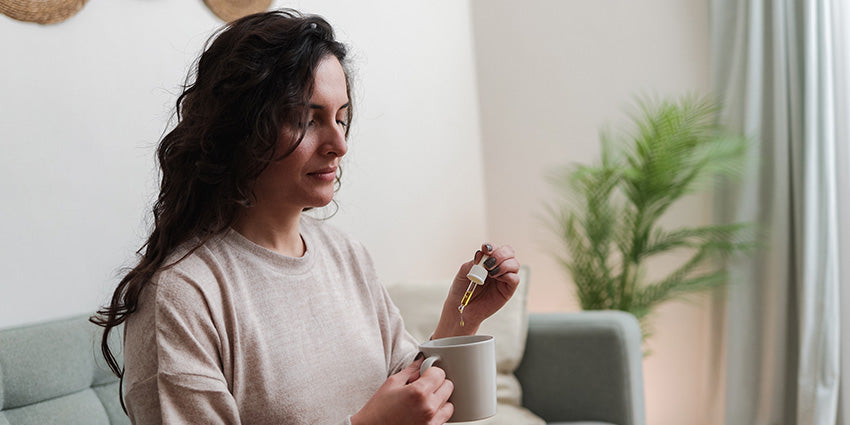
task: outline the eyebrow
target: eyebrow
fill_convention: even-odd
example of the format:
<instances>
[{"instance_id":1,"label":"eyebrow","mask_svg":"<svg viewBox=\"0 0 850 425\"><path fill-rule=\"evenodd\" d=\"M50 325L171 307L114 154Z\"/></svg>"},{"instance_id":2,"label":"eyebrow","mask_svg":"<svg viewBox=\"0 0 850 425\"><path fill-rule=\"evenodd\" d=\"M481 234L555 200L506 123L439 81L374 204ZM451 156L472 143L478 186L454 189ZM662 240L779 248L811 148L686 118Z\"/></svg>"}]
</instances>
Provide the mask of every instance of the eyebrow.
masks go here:
<instances>
[{"instance_id":1,"label":"eyebrow","mask_svg":"<svg viewBox=\"0 0 850 425\"><path fill-rule=\"evenodd\" d=\"M326 108L322 105L316 104L308 104L309 108L312 109L324 110ZM338 111L349 107L351 102L347 102L338 109Z\"/></svg>"}]
</instances>

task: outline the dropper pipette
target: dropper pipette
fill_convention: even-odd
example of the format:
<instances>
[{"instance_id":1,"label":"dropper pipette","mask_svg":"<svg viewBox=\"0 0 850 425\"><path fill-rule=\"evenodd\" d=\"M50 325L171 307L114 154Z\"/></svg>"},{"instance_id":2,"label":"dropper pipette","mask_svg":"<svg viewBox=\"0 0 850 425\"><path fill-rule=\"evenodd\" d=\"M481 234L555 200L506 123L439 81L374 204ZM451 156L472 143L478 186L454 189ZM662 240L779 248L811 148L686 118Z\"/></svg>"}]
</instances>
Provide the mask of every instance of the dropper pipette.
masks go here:
<instances>
[{"instance_id":1,"label":"dropper pipette","mask_svg":"<svg viewBox=\"0 0 850 425\"><path fill-rule=\"evenodd\" d=\"M463 314L463 310L468 304L476 286L484 284L487 276L487 270L483 267L483 263L489 258L486 254L480 260L478 264L473 265L466 277L471 281L464 295L458 308L461 316L460 319L460 325L464 327Z\"/></svg>"}]
</instances>

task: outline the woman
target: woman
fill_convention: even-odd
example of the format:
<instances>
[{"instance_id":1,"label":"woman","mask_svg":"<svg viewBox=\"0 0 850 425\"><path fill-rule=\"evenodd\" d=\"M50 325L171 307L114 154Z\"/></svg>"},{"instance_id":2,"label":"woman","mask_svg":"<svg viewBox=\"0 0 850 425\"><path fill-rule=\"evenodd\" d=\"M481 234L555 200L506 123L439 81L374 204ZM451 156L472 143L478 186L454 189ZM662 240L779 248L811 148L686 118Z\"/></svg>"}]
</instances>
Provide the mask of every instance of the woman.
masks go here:
<instances>
[{"instance_id":1,"label":"woman","mask_svg":"<svg viewBox=\"0 0 850 425\"><path fill-rule=\"evenodd\" d=\"M440 368L430 368L419 377L416 342L404 329L400 315L378 280L365 247L329 225L302 213L331 203L338 181L340 161L347 151L347 136L353 113L350 82L344 67L347 49L334 39L332 28L318 16L303 16L294 11L277 11L249 16L231 23L210 43L199 59L195 78L177 100L178 125L164 137L157 151L163 179L154 209L154 227L138 264L122 279L109 304L91 320L105 328L102 347L111 369L122 378L127 411L133 423L370 424L442 424L452 415L451 383ZM487 253L490 278L464 312L465 327L459 325L457 306L465 290L471 261L461 266L449 292L434 338L474 333L484 319L499 309L512 295L518 283L518 263L511 248L483 245L474 260ZM124 370L120 369L106 343L109 331L125 321Z\"/></svg>"}]
</instances>

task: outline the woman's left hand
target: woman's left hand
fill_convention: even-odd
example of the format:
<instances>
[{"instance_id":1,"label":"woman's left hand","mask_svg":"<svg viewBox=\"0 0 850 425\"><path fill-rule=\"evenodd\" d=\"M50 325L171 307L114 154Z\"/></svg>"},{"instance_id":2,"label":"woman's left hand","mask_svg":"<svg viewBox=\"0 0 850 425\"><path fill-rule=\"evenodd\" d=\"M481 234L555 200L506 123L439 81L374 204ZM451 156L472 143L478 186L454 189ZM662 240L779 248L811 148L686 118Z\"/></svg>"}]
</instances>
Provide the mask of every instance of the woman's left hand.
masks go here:
<instances>
[{"instance_id":1,"label":"woman's left hand","mask_svg":"<svg viewBox=\"0 0 850 425\"><path fill-rule=\"evenodd\" d=\"M507 245L496 247L486 243L475 253L473 261L465 262L460 268L455 277L444 305L439 324L432 338L438 338L461 335L470 335L476 333L483 320L495 313L512 297L519 283L519 271L520 265L511 246ZM482 264L488 271L488 275L484 285L477 285L474 290L471 299L463 310L463 326L461 326L461 314L458 308L470 282L466 277L473 265L478 263L485 254L490 257Z\"/></svg>"}]
</instances>

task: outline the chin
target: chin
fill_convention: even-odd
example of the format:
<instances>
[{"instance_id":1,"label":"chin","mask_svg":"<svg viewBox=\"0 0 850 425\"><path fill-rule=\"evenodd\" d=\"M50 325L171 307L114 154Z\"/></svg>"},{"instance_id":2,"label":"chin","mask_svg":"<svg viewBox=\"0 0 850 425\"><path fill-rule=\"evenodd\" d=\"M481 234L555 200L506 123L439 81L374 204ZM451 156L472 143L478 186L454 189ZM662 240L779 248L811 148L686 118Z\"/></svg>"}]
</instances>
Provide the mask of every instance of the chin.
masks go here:
<instances>
[{"instance_id":1,"label":"chin","mask_svg":"<svg viewBox=\"0 0 850 425\"><path fill-rule=\"evenodd\" d=\"M310 206L312 208L322 208L328 206L333 200L333 196L328 196L330 197L323 197L312 202Z\"/></svg>"}]
</instances>

